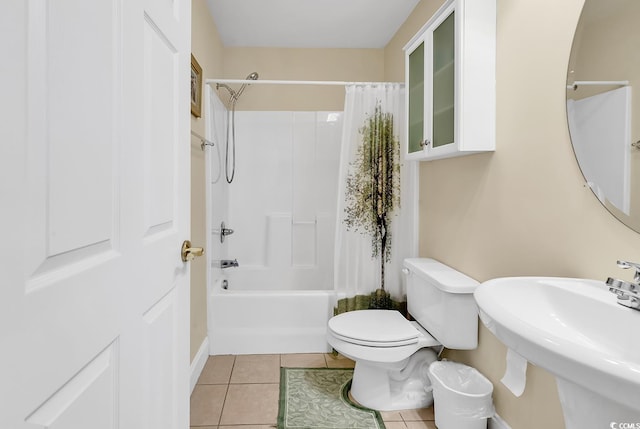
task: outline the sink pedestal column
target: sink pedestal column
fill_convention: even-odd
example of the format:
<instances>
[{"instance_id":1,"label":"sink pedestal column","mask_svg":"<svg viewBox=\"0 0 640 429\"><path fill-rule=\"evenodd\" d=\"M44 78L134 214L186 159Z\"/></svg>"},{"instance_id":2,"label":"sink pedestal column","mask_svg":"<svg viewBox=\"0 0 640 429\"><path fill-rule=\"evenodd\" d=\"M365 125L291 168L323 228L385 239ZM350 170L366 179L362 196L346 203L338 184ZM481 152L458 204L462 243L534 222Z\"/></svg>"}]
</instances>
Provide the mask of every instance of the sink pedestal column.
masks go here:
<instances>
[{"instance_id":1,"label":"sink pedestal column","mask_svg":"<svg viewBox=\"0 0 640 429\"><path fill-rule=\"evenodd\" d=\"M581 386L556 376L557 385L564 416L566 429L600 429L613 428L618 429L635 427L636 424L640 425L640 410L634 410L624 405L617 403ZM635 426L625 426L621 423L630 423Z\"/></svg>"}]
</instances>

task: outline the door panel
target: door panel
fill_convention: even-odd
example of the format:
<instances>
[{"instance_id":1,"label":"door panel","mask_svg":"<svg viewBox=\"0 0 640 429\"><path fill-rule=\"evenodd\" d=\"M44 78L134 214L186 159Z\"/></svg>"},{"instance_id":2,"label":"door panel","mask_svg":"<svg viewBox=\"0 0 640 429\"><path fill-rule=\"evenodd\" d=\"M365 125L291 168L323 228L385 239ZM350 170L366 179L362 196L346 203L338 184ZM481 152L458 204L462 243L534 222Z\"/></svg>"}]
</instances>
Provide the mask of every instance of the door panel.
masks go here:
<instances>
[{"instance_id":1,"label":"door panel","mask_svg":"<svg viewBox=\"0 0 640 429\"><path fill-rule=\"evenodd\" d=\"M175 120L176 114L178 89L174 83L178 69L178 57L175 53L175 49L157 25L148 16L145 22L145 50L144 83L145 116L144 129L145 164L144 172L145 184L145 216L146 236L150 237L173 227L173 205L175 188L174 153L175 141L178 137Z\"/></svg>"},{"instance_id":2,"label":"door panel","mask_svg":"<svg viewBox=\"0 0 640 429\"><path fill-rule=\"evenodd\" d=\"M149 370L153 376L149 381L149 390L150 408L157 411L149 415L149 428L167 429L177 427L177 415L174 408L174 404L181 399L175 397L178 391L174 381L178 375L175 370L177 361L179 357L174 351L178 343L176 336L180 334L174 328L176 324L177 310L175 293L172 291L144 314L144 318L146 325L146 333L148 342ZM157 359L156 356L163 356L163 359Z\"/></svg>"},{"instance_id":3,"label":"door panel","mask_svg":"<svg viewBox=\"0 0 640 429\"><path fill-rule=\"evenodd\" d=\"M28 258L30 275L28 289L55 283L57 278L73 275L90 264L98 263L112 256L118 227L116 179L119 173L115 159L118 144L114 114L122 100L118 100L119 71L121 67L117 59L120 55L117 40L122 31L116 18L118 5L115 1L100 1L89 7L81 0L68 0L52 2L29 0L28 7L27 39L29 43L27 60L28 84L27 138L28 158L26 163L28 186L25 193L28 197L26 238L30 245ZM96 37L91 39L91 49L86 48L86 39L69 36L84 33L95 28ZM94 79L99 79L102 85L94 85ZM86 74L87 78L78 78L78 73Z\"/></svg>"},{"instance_id":4,"label":"door panel","mask_svg":"<svg viewBox=\"0 0 640 429\"><path fill-rule=\"evenodd\" d=\"M188 266L180 260L180 243L189 237L189 116L190 0L155 2L141 0L9 0L0 4L0 40L11 42L0 75L0 113L6 122L0 129L0 237L4 237L0 252L0 381L0 428L188 428L189 370L188 318L189 292Z\"/></svg>"},{"instance_id":5,"label":"door panel","mask_svg":"<svg viewBox=\"0 0 640 429\"><path fill-rule=\"evenodd\" d=\"M113 343L96 357L58 391L37 409L34 413L27 417L26 422L45 428L58 429L91 427L97 429L110 429L116 427L117 405L116 401L117 383L117 343Z\"/></svg>"}]
</instances>

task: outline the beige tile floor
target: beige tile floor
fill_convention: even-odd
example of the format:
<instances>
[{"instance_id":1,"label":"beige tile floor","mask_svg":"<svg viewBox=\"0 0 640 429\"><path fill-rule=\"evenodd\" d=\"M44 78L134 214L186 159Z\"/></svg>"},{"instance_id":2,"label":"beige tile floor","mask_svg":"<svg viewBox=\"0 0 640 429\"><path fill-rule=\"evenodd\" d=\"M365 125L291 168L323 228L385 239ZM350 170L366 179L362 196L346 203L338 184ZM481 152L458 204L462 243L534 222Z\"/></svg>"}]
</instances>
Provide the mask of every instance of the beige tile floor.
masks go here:
<instances>
[{"instance_id":1,"label":"beige tile floor","mask_svg":"<svg viewBox=\"0 0 640 429\"><path fill-rule=\"evenodd\" d=\"M210 356L191 396L191 428L204 429L266 429L275 427L277 421L279 390L280 367L353 367L353 362L348 359L330 354L285 354L281 355L262 355ZM381 413L387 429L437 429L434 423L433 408Z\"/></svg>"}]
</instances>

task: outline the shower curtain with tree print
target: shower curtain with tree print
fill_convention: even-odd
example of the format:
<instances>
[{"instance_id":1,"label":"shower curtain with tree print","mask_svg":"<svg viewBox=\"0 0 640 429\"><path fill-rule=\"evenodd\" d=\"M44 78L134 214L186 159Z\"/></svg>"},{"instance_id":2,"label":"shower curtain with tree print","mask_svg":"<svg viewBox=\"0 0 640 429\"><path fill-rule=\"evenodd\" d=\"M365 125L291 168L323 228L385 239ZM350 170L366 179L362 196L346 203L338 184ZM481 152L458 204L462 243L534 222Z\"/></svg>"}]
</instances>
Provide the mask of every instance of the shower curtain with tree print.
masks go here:
<instances>
[{"instance_id":1,"label":"shower curtain with tree print","mask_svg":"<svg viewBox=\"0 0 640 429\"><path fill-rule=\"evenodd\" d=\"M354 228L349 228L346 221L348 200L347 191L347 182L357 164L358 149L361 145L363 140L362 130L378 109L393 121L393 128L397 141L402 142L404 138L405 120L404 85L392 83L364 85L348 85L346 89L340 165L334 261L334 285L338 298L336 313L360 309L369 308L372 293L381 286L380 254L376 257L371 256L376 253L372 247L372 237ZM412 233L414 228L413 209L415 203L412 189L415 181L416 167L415 163L404 163L401 155L398 160L400 164L400 206L393 211L390 233L393 238L391 245L390 258L384 269L384 279L385 289L390 293L394 308L402 309L406 300L402 264L403 259L414 256L416 243Z\"/></svg>"}]
</instances>

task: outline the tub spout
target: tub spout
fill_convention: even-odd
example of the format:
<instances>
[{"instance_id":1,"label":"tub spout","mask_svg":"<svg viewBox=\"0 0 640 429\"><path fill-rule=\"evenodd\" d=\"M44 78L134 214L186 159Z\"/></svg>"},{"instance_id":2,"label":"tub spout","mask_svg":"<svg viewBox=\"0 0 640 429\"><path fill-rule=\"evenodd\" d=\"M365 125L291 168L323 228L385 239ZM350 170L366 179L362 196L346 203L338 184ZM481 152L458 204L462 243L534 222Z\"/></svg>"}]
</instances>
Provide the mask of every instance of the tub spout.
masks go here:
<instances>
[{"instance_id":1,"label":"tub spout","mask_svg":"<svg viewBox=\"0 0 640 429\"><path fill-rule=\"evenodd\" d=\"M233 259L235 260L220 260L220 268L223 269L234 267L239 267L239 263L238 263L237 259Z\"/></svg>"}]
</instances>

